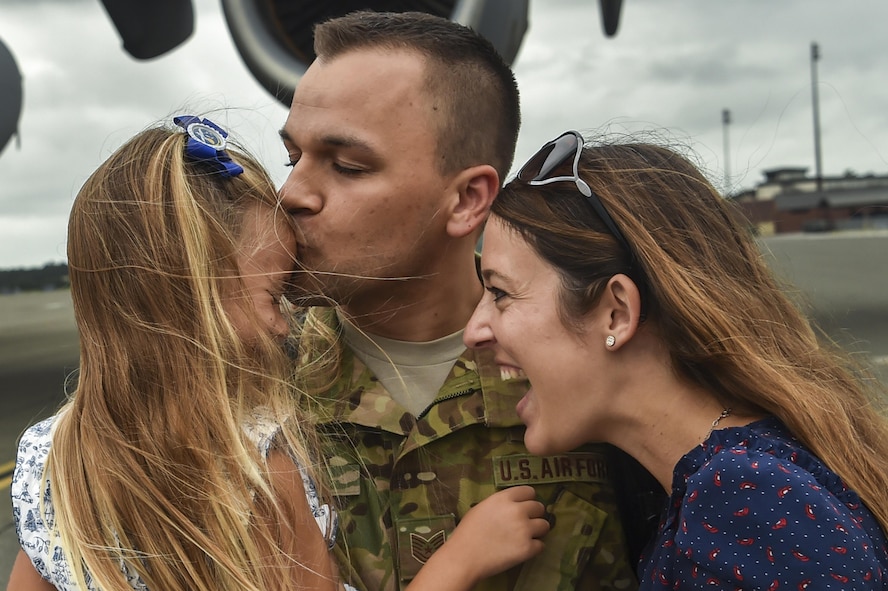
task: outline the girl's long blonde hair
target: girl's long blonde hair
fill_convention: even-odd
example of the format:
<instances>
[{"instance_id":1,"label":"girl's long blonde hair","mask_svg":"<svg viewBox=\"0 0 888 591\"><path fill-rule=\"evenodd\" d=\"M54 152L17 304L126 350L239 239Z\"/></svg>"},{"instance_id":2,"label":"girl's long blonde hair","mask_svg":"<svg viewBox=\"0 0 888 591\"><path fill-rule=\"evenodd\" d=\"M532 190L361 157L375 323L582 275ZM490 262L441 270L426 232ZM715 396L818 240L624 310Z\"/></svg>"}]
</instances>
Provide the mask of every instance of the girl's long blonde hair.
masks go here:
<instances>
[{"instance_id":1,"label":"girl's long blonde hair","mask_svg":"<svg viewBox=\"0 0 888 591\"><path fill-rule=\"evenodd\" d=\"M293 417L294 393L288 374L292 365L277 342L263 336L247 344L240 339L225 313L224 299L239 281L237 259L238 224L246 208L259 202L278 207L274 185L260 165L242 151L228 148L230 156L245 169L242 175L226 178L204 163L184 157L186 135L160 127L145 130L116 151L84 184L74 203L69 222L68 257L73 304L80 335L80 369L77 386L58 421L46 469L52 486L56 529L80 587L86 588L86 575L103 591L131 589L124 572L141 577L149 589L231 591L293 588L292 559L280 549L281 531L288 524L272 491L262 456L241 427L258 406L283 425L282 440L293 457L309 467L304 436ZM270 508L272 519L256 518L256 506Z\"/></svg>"}]
</instances>

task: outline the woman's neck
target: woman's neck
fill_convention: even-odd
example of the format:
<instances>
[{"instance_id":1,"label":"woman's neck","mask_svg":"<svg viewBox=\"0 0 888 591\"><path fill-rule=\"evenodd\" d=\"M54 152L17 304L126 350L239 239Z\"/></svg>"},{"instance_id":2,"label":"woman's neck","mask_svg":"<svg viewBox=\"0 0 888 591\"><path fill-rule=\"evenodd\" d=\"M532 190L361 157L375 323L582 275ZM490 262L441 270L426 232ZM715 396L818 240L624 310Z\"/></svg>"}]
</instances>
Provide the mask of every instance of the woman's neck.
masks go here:
<instances>
[{"instance_id":1,"label":"woman's neck","mask_svg":"<svg viewBox=\"0 0 888 591\"><path fill-rule=\"evenodd\" d=\"M710 393L696 386L680 382L671 372L638 373L639 379L635 385L629 385L626 392L620 393L620 399L624 401L622 407L617 409L618 415L609 420L607 441L633 456L638 461L656 478L667 492L671 490L674 468L681 458L707 438L713 428L723 428L736 423L737 416L732 414L722 417L725 407ZM717 426L712 425L718 419Z\"/></svg>"}]
</instances>

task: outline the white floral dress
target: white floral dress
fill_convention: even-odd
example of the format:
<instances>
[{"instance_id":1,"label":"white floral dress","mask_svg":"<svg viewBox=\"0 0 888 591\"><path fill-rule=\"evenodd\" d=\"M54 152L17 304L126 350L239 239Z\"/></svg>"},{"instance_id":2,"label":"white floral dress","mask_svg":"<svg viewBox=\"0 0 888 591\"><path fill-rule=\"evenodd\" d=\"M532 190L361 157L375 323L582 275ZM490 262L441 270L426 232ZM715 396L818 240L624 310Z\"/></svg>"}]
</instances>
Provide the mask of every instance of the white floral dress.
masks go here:
<instances>
[{"instance_id":1,"label":"white floral dress","mask_svg":"<svg viewBox=\"0 0 888 591\"><path fill-rule=\"evenodd\" d=\"M51 494L51 483L42 476L59 414L34 425L26 430L20 439L11 487L13 514L20 545L42 577L61 591L81 591L76 583L57 536L51 533L54 523L54 511ZM315 485L300 466L304 485L309 506L321 531L331 547L334 543L337 521L335 512L327 505L320 502ZM262 409L258 409L243 427L249 438L254 441L262 454L267 457L275 436L281 427L269 419ZM148 591L137 573L129 571L122 563L121 567L133 589ZM88 591L97 591L87 572L86 579ZM40 505L41 497L43 501L42 512Z\"/></svg>"}]
</instances>

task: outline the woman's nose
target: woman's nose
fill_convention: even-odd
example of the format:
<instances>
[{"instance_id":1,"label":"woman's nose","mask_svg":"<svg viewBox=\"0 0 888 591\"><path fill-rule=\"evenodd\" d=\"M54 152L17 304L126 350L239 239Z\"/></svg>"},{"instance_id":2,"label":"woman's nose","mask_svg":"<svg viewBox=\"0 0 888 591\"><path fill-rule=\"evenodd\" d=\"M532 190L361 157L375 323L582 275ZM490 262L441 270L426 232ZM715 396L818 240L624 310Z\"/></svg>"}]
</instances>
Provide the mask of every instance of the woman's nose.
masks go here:
<instances>
[{"instance_id":1,"label":"woman's nose","mask_svg":"<svg viewBox=\"0 0 888 591\"><path fill-rule=\"evenodd\" d=\"M488 320L488 314L486 310L486 303L483 299L476 307L472 315L469 320L464 332L464 342L467 347L472 348L480 348L492 345L495 341L493 333Z\"/></svg>"}]
</instances>

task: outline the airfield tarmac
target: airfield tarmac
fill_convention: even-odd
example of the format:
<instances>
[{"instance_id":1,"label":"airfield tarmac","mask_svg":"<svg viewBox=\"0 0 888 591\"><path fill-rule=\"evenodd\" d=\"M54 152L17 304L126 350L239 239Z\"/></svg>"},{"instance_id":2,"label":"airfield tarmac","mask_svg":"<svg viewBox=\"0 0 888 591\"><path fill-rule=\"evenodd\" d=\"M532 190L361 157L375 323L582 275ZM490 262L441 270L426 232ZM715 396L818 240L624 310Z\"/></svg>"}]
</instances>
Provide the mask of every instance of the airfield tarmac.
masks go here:
<instances>
[{"instance_id":1,"label":"airfield tarmac","mask_svg":"<svg viewBox=\"0 0 888 591\"><path fill-rule=\"evenodd\" d=\"M795 285L794 297L805 302L814 321L836 341L856 352L870 365L877 378L888 384L888 231L881 231L779 236L762 240L763 251L779 274ZM16 442L23 429L55 411L65 398L65 382L76 369L78 360L77 337L69 291L0 295L0 495L4 499L0 509L0 588L5 588L18 547L9 502L9 477L14 459Z\"/></svg>"}]
</instances>

